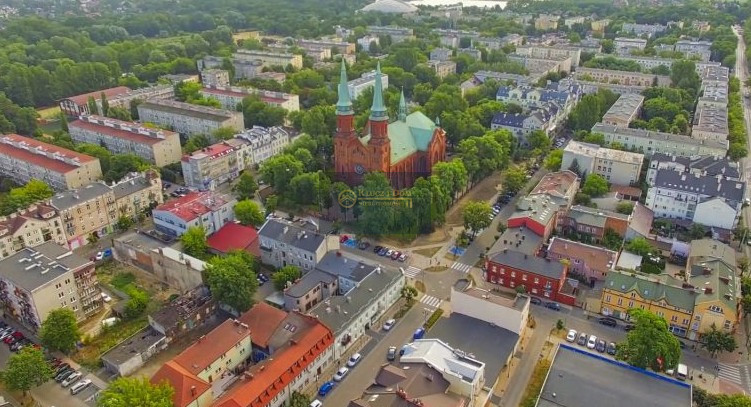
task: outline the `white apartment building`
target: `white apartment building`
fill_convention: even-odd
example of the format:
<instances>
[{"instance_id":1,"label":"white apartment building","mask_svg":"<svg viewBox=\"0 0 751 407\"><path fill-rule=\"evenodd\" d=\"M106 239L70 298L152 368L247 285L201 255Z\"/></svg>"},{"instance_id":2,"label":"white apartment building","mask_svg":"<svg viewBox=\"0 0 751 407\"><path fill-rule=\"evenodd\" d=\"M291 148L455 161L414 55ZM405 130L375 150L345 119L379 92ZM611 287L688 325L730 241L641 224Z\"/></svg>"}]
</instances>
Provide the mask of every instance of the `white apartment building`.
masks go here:
<instances>
[{"instance_id":1,"label":"white apartment building","mask_svg":"<svg viewBox=\"0 0 751 407\"><path fill-rule=\"evenodd\" d=\"M243 103L244 99L250 96L256 96L267 105L284 108L288 111L299 111L299 96L295 94L290 94L245 87L227 86L223 87L219 86L206 86L199 91L204 97L217 99L222 105L224 109L233 111L237 110L237 107Z\"/></svg>"},{"instance_id":2,"label":"white apartment building","mask_svg":"<svg viewBox=\"0 0 751 407\"><path fill-rule=\"evenodd\" d=\"M143 122L149 122L168 127L177 132L188 136L199 135L210 135L219 128L227 127L239 132L244 129L244 120L242 112L217 109L212 107L195 105L182 102L162 100L163 101L148 101L138 105L139 118Z\"/></svg>"},{"instance_id":3,"label":"white apartment building","mask_svg":"<svg viewBox=\"0 0 751 407\"><path fill-rule=\"evenodd\" d=\"M102 175L99 159L54 145L45 143L35 139L13 134L0 135L0 174L15 181L19 184L24 184L33 179L41 180L46 183L56 191L63 191L80 187L100 179Z\"/></svg>"},{"instance_id":4,"label":"white apartment building","mask_svg":"<svg viewBox=\"0 0 751 407\"><path fill-rule=\"evenodd\" d=\"M181 162L182 169L185 185L202 191L215 189L222 184L238 177L244 168L241 150L246 149L248 144L239 139L230 139L212 145L183 156Z\"/></svg>"},{"instance_id":5,"label":"white apartment building","mask_svg":"<svg viewBox=\"0 0 751 407\"><path fill-rule=\"evenodd\" d=\"M664 66L668 68L671 68L674 62L679 60L673 59L656 57L628 55L622 55L617 57L618 59L637 63L643 70L647 71L660 66ZM712 67L719 67L721 66L719 62L703 62L695 61L696 71L700 76L708 69ZM610 54L597 54L594 58L600 58L613 57Z\"/></svg>"},{"instance_id":6,"label":"white apartment building","mask_svg":"<svg viewBox=\"0 0 751 407\"><path fill-rule=\"evenodd\" d=\"M658 75L649 73L633 72L593 68L581 67L576 70L575 75L577 79L593 81L611 84L617 84L621 85L646 87L657 86L670 86L671 80L669 76Z\"/></svg>"},{"instance_id":7,"label":"white apartment building","mask_svg":"<svg viewBox=\"0 0 751 407\"><path fill-rule=\"evenodd\" d=\"M654 152L686 157L698 155L708 155L722 157L726 155L728 148L728 141L702 140L683 135L650 131L643 129L634 129L600 123L596 123L590 132L604 134L606 142L611 143L616 142L631 150L639 151L649 158Z\"/></svg>"},{"instance_id":8,"label":"white apartment building","mask_svg":"<svg viewBox=\"0 0 751 407\"><path fill-rule=\"evenodd\" d=\"M559 60L569 58L571 59L571 67L579 67L581 56L581 48L570 46L558 45L554 46L536 45L521 45L516 48L516 54L542 59Z\"/></svg>"},{"instance_id":9,"label":"white apartment building","mask_svg":"<svg viewBox=\"0 0 751 407\"><path fill-rule=\"evenodd\" d=\"M380 36L390 36L393 43L398 43L402 42L416 39L416 36L414 34L414 30L410 28L406 28L391 26L367 26L367 33L371 35Z\"/></svg>"},{"instance_id":10,"label":"white apartment building","mask_svg":"<svg viewBox=\"0 0 751 407\"><path fill-rule=\"evenodd\" d=\"M357 40L357 44L361 46L362 51L367 52L371 52L370 47L372 43L375 43L376 45L380 45L380 37L379 37L375 35L367 35L358 39Z\"/></svg>"},{"instance_id":11,"label":"white apartment building","mask_svg":"<svg viewBox=\"0 0 751 407\"><path fill-rule=\"evenodd\" d=\"M237 202L233 197L208 191L204 192L190 192L185 196L167 201L161 205L157 206L152 212L154 224L157 230L173 236L180 236L189 228L195 226L205 228L207 237L218 230L226 223L234 220L234 207Z\"/></svg>"},{"instance_id":12,"label":"white apartment building","mask_svg":"<svg viewBox=\"0 0 751 407\"><path fill-rule=\"evenodd\" d=\"M643 154L617 150L601 147L595 144L583 143L571 140L564 150L562 161L561 168L566 169L570 168L575 159L581 171L590 174L597 174L603 176L610 183L618 185L634 185L638 183L641 170L644 158Z\"/></svg>"},{"instance_id":13,"label":"white apartment building","mask_svg":"<svg viewBox=\"0 0 751 407\"><path fill-rule=\"evenodd\" d=\"M451 293L451 307L452 313L459 313L510 331L520 336L524 333L528 321L530 304L530 297L526 295L501 293L494 291L488 291L474 286L460 291L456 286L452 286Z\"/></svg>"},{"instance_id":14,"label":"white apartment building","mask_svg":"<svg viewBox=\"0 0 751 407\"><path fill-rule=\"evenodd\" d=\"M347 85L350 96L350 100L355 101L360 94L366 90L372 88L375 84L376 70L363 73L360 78L348 81ZM383 89L388 88L388 75L381 72L381 78Z\"/></svg>"},{"instance_id":15,"label":"white apartment building","mask_svg":"<svg viewBox=\"0 0 751 407\"><path fill-rule=\"evenodd\" d=\"M645 49L647 44L647 40L638 38L628 38L618 37L614 39L614 44L615 50L617 55L622 55L626 56L631 55L631 52L636 50L640 51Z\"/></svg>"},{"instance_id":16,"label":"white apartment building","mask_svg":"<svg viewBox=\"0 0 751 407\"><path fill-rule=\"evenodd\" d=\"M298 40L298 44L301 48L306 49L305 47L309 47L328 48L337 51L336 54L355 54L356 50L355 44L343 41L327 40L321 39L317 40L302 39Z\"/></svg>"},{"instance_id":17,"label":"white apartment building","mask_svg":"<svg viewBox=\"0 0 751 407\"><path fill-rule=\"evenodd\" d=\"M205 69L200 72L201 78L201 83L206 87L223 87L230 86L230 78L229 71L221 69Z\"/></svg>"},{"instance_id":18,"label":"white apartment building","mask_svg":"<svg viewBox=\"0 0 751 407\"><path fill-rule=\"evenodd\" d=\"M174 90L174 86L170 84L165 84L161 85L157 85L131 90L106 99L110 108L115 107L123 108L129 110L132 102L136 101L159 100L164 100L173 99L175 95ZM100 113L102 113L102 103L101 98L95 98Z\"/></svg>"},{"instance_id":19,"label":"white apartment building","mask_svg":"<svg viewBox=\"0 0 751 407\"><path fill-rule=\"evenodd\" d=\"M617 126L628 127L631 122L639 117L644 100L644 97L638 94L621 94L621 95L605 114L602 120L603 123Z\"/></svg>"},{"instance_id":20,"label":"white apartment building","mask_svg":"<svg viewBox=\"0 0 751 407\"><path fill-rule=\"evenodd\" d=\"M693 175L703 175L715 177L719 175L728 180L740 180L741 176L738 163L732 161L726 157L704 156L682 157L656 153L651 156L647 173L647 181L648 185L654 185L656 174L658 170L667 169L683 173L689 173Z\"/></svg>"},{"instance_id":21,"label":"white apartment building","mask_svg":"<svg viewBox=\"0 0 751 407\"><path fill-rule=\"evenodd\" d=\"M140 123L122 121L100 116L80 116L78 120L69 123L69 133L73 141L77 143L88 143L96 145L101 145L114 154L134 154L160 167L179 161L182 154L179 134L171 131L144 127Z\"/></svg>"},{"instance_id":22,"label":"white apartment building","mask_svg":"<svg viewBox=\"0 0 751 407\"><path fill-rule=\"evenodd\" d=\"M251 165L259 165L269 158L282 152L292 141L291 137L287 131L282 127L277 126L268 128L257 126L235 135L236 138L244 140L248 145L244 150L243 167L247 167Z\"/></svg>"},{"instance_id":23,"label":"white apartment building","mask_svg":"<svg viewBox=\"0 0 751 407\"><path fill-rule=\"evenodd\" d=\"M339 243L336 236L319 234L317 225L311 222L301 221L294 222L278 218L269 218L258 231L261 254L261 261L265 264L278 268L290 265L297 266L305 272L313 269L329 250L339 250Z\"/></svg>"},{"instance_id":24,"label":"white apartment building","mask_svg":"<svg viewBox=\"0 0 751 407\"><path fill-rule=\"evenodd\" d=\"M638 36L645 36L648 38L667 30L667 26L659 24L646 24L628 23L624 23L622 27L622 31L626 33L630 33L634 34Z\"/></svg>"},{"instance_id":25,"label":"white apartment building","mask_svg":"<svg viewBox=\"0 0 751 407\"><path fill-rule=\"evenodd\" d=\"M697 56L704 62L709 61L711 56L711 49L712 43L708 41L679 40L675 44L675 51L683 53L686 58L692 58Z\"/></svg>"},{"instance_id":26,"label":"white apartment building","mask_svg":"<svg viewBox=\"0 0 751 407\"><path fill-rule=\"evenodd\" d=\"M715 176L698 175L666 169L657 170L654 181L647 192L646 206L654 211L655 217L679 219L690 221L710 227L717 227L730 230L736 225L743 203L746 186L745 182L725 179L721 175Z\"/></svg>"},{"instance_id":27,"label":"white apartment building","mask_svg":"<svg viewBox=\"0 0 751 407\"><path fill-rule=\"evenodd\" d=\"M302 69L302 56L297 54L272 52L264 51L239 49L233 56L234 59L249 61L259 61L264 67L277 66L286 67L289 65L296 69Z\"/></svg>"}]
</instances>

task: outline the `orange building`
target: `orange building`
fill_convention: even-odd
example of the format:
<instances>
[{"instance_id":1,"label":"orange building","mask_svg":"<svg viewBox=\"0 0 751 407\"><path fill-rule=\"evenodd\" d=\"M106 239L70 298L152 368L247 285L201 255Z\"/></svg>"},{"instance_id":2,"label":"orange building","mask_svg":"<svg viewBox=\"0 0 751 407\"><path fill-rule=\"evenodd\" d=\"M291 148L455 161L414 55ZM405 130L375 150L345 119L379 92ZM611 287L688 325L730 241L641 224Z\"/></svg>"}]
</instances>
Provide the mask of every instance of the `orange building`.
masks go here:
<instances>
[{"instance_id":1,"label":"orange building","mask_svg":"<svg viewBox=\"0 0 751 407\"><path fill-rule=\"evenodd\" d=\"M429 176L433 165L446 159L446 132L421 112L408 113L403 93L399 105L398 119L390 124L386 108L384 104L380 65L377 67L371 111L365 130L366 135L357 135L354 127L355 113L349 96L345 66L342 62L340 83L338 88L337 117L337 130L334 137L334 165L337 179L351 185L361 184L363 175L369 172L382 172L390 179L392 187L399 189L410 187L417 178Z\"/></svg>"}]
</instances>

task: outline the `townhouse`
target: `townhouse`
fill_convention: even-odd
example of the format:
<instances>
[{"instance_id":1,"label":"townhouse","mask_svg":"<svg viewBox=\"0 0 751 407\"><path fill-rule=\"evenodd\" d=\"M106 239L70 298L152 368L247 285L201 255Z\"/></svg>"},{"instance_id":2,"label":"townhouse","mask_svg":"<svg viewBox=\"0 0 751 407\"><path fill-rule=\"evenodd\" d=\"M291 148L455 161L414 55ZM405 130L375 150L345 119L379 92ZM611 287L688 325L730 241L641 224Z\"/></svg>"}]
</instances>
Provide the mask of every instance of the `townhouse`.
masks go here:
<instances>
[{"instance_id":1,"label":"townhouse","mask_svg":"<svg viewBox=\"0 0 751 407\"><path fill-rule=\"evenodd\" d=\"M286 129L279 126L275 126L267 128L259 126L253 126L253 127L235 135L236 138L242 140L247 144L246 148L240 150L244 155L241 159L243 167L248 167L252 165L259 165L271 157L281 153L292 141L292 137Z\"/></svg>"},{"instance_id":2,"label":"townhouse","mask_svg":"<svg viewBox=\"0 0 751 407\"><path fill-rule=\"evenodd\" d=\"M700 155L707 155L719 157L725 156L728 149L728 141L702 140L683 135L650 131L645 129L634 129L600 123L596 123L590 132L604 134L606 143L618 143L627 149L642 153L648 158L654 153L662 153L685 157Z\"/></svg>"},{"instance_id":3,"label":"townhouse","mask_svg":"<svg viewBox=\"0 0 751 407\"><path fill-rule=\"evenodd\" d=\"M291 221L272 217L267 220L259 230L259 244L261 252L261 261L265 264L278 268L290 265L298 266L304 273L313 269L320 261L326 253L339 248L339 242L336 236L326 235L319 233L317 225L307 221Z\"/></svg>"},{"instance_id":4,"label":"townhouse","mask_svg":"<svg viewBox=\"0 0 751 407\"><path fill-rule=\"evenodd\" d=\"M715 177L721 175L724 179L739 181L740 177L739 165L726 157L706 156L702 156L684 157L659 153L656 153L652 155L647 172L647 185L654 185L657 170L668 169L682 173Z\"/></svg>"},{"instance_id":5,"label":"townhouse","mask_svg":"<svg viewBox=\"0 0 751 407\"><path fill-rule=\"evenodd\" d=\"M209 146L183 156L181 163L182 171L186 186L202 191L213 190L218 186L233 179L238 177L245 168L244 162L241 157L241 150L249 148L246 142L240 139L230 139Z\"/></svg>"},{"instance_id":6,"label":"townhouse","mask_svg":"<svg viewBox=\"0 0 751 407\"><path fill-rule=\"evenodd\" d=\"M570 305L574 305L575 300L574 289L567 279L568 266L562 262L541 258L506 249L499 252L491 254L485 260L485 280L490 283L513 289L523 285L529 294Z\"/></svg>"},{"instance_id":7,"label":"townhouse","mask_svg":"<svg viewBox=\"0 0 751 407\"><path fill-rule=\"evenodd\" d=\"M149 122L170 128L174 131L188 136L197 135L210 135L219 128L230 128L239 132L244 129L244 120L242 112L232 111L174 101L160 100L144 102L138 105L139 118L143 122Z\"/></svg>"},{"instance_id":8,"label":"townhouse","mask_svg":"<svg viewBox=\"0 0 751 407\"><path fill-rule=\"evenodd\" d=\"M167 201L152 210L153 221L157 230L171 236L180 237L189 227L202 227L206 232L207 237L218 230L226 223L234 220L234 207L237 202L233 197L211 191L203 192L190 192L184 196Z\"/></svg>"},{"instance_id":9,"label":"townhouse","mask_svg":"<svg viewBox=\"0 0 751 407\"><path fill-rule=\"evenodd\" d=\"M31 248L50 241L62 246L67 245L61 217L58 211L53 207L45 203L36 203L6 216L0 217L0 260L16 253L25 248Z\"/></svg>"},{"instance_id":10,"label":"townhouse","mask_svg":"<svg viewBox=\"0 0 751 407\"><path fill-rule=\"evenodd\" d=\"M595 144L577 142L572 140L566 146L563 153L561 168L571 168L575 161L582 174L597 174L602 176L610 183L620 185L634 185L638 184L644 158L643 154L605 148Z\"/></svg>"},{"instance_id":11,"label":"townhouse","mask_svg":"<svg viewBox=\"0 0 751 407\"><path fill-rule=\"evenodd\" d=\"M643 96L636 94L621 94L614 104L610 107L603 117L602 122L606 124L625 127L628 127L631 122L638 118L642 108L644 100Z\"/></svg>"},{"instance_id":12,"label":"townhouse","mask_svg":"<svg viewBox=\"0 0 751 407\"><path fill-rule=\"evenodd\" d=\"M618 259L618 253L604 248L558 237L553 237L547 247L547 258L555 261L566 260L568 261L570 275L575 274L590 281L597 280L603 280L611 270L613 270Z\"/></svg>"}]
</instances>

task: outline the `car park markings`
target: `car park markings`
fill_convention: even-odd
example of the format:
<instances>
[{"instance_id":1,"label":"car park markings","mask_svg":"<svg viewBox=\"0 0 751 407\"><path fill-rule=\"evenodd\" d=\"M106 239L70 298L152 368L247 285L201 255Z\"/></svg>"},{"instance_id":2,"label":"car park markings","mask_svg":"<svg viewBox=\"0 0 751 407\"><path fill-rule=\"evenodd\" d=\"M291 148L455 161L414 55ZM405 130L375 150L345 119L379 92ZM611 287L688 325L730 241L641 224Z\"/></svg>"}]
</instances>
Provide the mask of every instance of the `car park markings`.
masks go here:
<instances>
[{"instance_id":1,"label":"car park markings","mask_svg":"<svg viewBox=\"0 0 751 407\"><path fill-rule=\"evenodd\" d=\"M743 383L739 366L730 365L719 363L719 368L718 377L719 377L737 384L742 385Z\"/></svg>"},{"instance_id":2,"label":"car park markings","mask_svg":"<svg viewBox=\"0 0 751 407\"><path fill-rule=\"evenodd\" d=\"M472 266L456 261L451 266L452 269L465 273L469 272Z\"/></svg>"},{"instance_id":3,"label":"car park markings","mask_svg":"<svg viewBox=\"0 0 751 407\"><path fill-rule=\"evenodd\" d=\"M414 278L420 274L422 270L418 268L413 266L410 266L405 269L404 270L404 275L409 278Z\"/></svg>"},{"instance_id":4,"label":"car park markings","mask_svg":"<svg viewBox=\"0 0 751 407\"><path fill-rule=\"evenodd\" d=\"M428 295L423 295L423 296L420 300L420 302L430 307L434 308L434 309L439 307L442 301L438 298Z\"/></svg>"}]
</instances>

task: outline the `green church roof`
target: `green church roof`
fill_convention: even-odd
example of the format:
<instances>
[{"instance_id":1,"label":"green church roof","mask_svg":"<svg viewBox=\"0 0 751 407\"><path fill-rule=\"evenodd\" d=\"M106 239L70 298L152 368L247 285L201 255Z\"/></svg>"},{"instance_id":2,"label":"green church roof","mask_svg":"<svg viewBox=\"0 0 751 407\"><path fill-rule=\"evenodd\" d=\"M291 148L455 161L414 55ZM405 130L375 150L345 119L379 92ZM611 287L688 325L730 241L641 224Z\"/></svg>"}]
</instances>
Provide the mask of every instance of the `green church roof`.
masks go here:
<instances>
[{"instance_id":1,"label":"green church roof","mask_svg":"<svg viewBox=\"0 0 751 407\"><path fill-rule=\"evenodd\" d=\"M393 122L388 125L388 135L391 147L391 165L394 165L418 151L426 151L431 140L436 126L430 119L421 112L417 111L407 115L404 121L398 120ZM361 142L366 145L370 139L370 134L360 138Z\"/></svg>"}]
</instances>

